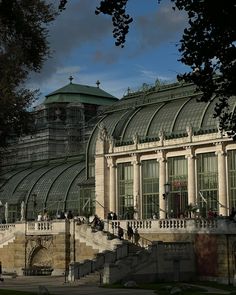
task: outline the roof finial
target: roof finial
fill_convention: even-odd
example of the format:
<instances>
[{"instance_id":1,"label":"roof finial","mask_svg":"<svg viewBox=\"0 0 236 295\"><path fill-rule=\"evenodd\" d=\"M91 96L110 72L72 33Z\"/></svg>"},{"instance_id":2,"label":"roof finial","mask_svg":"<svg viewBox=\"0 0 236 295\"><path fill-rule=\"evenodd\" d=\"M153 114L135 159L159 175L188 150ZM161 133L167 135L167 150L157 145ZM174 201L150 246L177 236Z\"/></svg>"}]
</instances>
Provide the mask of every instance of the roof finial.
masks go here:
<instances>
[{"instance_id":1,"label":"roof finial","mask_svg":"<svg viewBox=\"0 0 236 295\"><path fill-rule=\"evenodd\" d=\"M74 79L71 75L69 78L70 84L72 84L72 80Z\"/></svg>"},{"instance_id":2,"label":"roof finial","mask_svg":"<svg viewBox=\"0 0 236 295\"><path fill-rule=\"evenodd\" d=\"M101 84L99 80L97 80L96 84L99 89L100 84Z\"/></svg>"}]
</instances>

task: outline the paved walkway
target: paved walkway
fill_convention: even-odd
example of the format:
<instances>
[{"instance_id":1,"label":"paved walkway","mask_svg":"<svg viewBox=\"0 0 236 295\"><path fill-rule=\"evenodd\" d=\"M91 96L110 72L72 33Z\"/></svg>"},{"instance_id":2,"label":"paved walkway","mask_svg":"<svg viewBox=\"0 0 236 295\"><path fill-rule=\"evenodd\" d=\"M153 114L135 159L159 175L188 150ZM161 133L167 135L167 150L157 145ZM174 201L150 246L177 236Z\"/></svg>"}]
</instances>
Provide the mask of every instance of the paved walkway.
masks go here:
<instances>
[{"instance_id":1,"label":"paved walkway","mask_svg":"<svg viewBox=\"0 0 236 295\"><path fill-rule=\"evenodd\" d=\"M84 286L78 285L71 283L64 283L64 277L38 276L29 276L27 277L5 278L4 282L0 282L0 290L3 289L16 290L34 292L37 294L39 290L39 286L45 286L48 290L50 294L60 295L64 294L77 295L95 295L93 294L102 295L108 295L112 294L117 295L131 295L131 289L115 289L103 288L96 286ZM217 294L230 294L230 292L210 287L186 283L185 285L194 286L200 287L206 289L206 294L214 293ZM135 294L150 295L154 294L154 290L143 290L135 289Z\"/></svg>"},{"instance_id":2,"label":"paved walkway","mask_svg":"<svg viewBox=\"0 0 236 295\"><path fill-rule=\"evenodd\" d=\"M130 289L116 289L102 288L95 286L81 286L73 284L68 283L64 283L64 277L59 277L31 276L33 277L27 276L29 277L5 278L4 282L0 282L0 290L3 289L16 290L34 292L37 294L39 290L39 286L45 286L49 290L50 294L61 295L69 294L72 295L95 295L93 294L99 295L101 294L108 295L112 294L117 295L130 295L131 291ZM151 295L155 294L153 290L140 290L136 289L134 294Z\"/></svg>"},{"instance_id":3,"label":"paved walkway","mask_svg":"<svg viewBox=\"0 0 236 295\"><path fill-rule=\"evenodd\" d=\"M207 286L194 284L186 284L188 283L184 284L185 285L191 286L195 286L197 287L206 289L206 293L209 294L213 293L216 294L230 294L231 292L215 288Z\"/></svg>"}]
</instances>

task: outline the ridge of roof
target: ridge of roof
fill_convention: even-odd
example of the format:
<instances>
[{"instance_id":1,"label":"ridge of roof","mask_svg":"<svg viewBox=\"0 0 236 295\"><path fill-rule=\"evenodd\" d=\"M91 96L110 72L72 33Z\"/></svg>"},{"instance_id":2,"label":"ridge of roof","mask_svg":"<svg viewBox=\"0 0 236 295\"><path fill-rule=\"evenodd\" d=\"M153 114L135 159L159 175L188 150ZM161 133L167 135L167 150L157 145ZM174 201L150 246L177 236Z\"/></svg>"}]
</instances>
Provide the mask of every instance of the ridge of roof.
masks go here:
<instances>
[{"instance_id":1,"label":"ridge of roof","mask_svg":"<svg viewBox=\"0 0 236 295\"><path fill-rule=\"evenodd\" d=\"M46 95L46 98L58 94L66 94L64 93L73 94L83 94L95 96L99 96L116 99L117 98L98 87L86 85L77 84L73 83L70 83Z\"/></svg>"}]
</instances>

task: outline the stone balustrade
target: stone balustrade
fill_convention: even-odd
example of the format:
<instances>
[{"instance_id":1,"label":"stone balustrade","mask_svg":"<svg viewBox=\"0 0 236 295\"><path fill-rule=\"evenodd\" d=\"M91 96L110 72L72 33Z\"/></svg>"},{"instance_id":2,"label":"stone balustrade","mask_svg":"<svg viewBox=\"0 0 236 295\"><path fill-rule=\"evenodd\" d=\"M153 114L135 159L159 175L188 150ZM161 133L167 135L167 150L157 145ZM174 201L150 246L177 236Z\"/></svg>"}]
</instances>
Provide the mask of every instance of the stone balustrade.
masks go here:
<instances>
[{"instance_id":1,"label":"stone balustrade","mask_svg":"<svg viewBox=\"0 0 236 295\"><path fill-rule=\"evenodd\" d=\"M187 233L185 232L194 233L208 233L227 234L231 234L235 233L236 227L236 223L226 218L222 218L202 219L199 218L195 219L167 219L145 220L120 220L110 221L109 229L112 233L117 234L117 229L119 225L126 230L129 224L133 229L137 228L140 234L151 233Z\"/></svg>"},{"instance_id":2,"label":"stone balustrade","mask_svg":"<svg viewBox=\"0 0 236 295\"><path fill-rule=\"evenodd\" d=\"M53 223L48 221L42 221L38 222L31 222L27 223L27 232L33 232L31 231L35 232L39 231L40 232L50 231L51 232L53 227Z\"/></svg>"},{"instance_id":3,"label":"stone balustrade","mask_svg":"<svg viewBox=\"0 0 236 295\"><path fill-rule=\"evenodd\" d=\"M168 219L146 220L118 220L106 222L104 230L116 235L117 235L117 229L119 225L125 230L125 236L128 224L134 229L138 229L139 234L164 233L205 233L228 234L234 234L236 229L236 223L226 218L213 218L211 219ZM20 222L13 224L0 224L0 244L2 239L10 232L21 232L27 235L38 235L63 233L63 232L67 231L72 234L73 230L72 221L64 220L52 220L50 221ZM98 233L91 233L93 238L100 239L99 231ZM110 247L114 247L117 241ZM27 226L25 231L25 225ZM79 234L78 230L76 234ZM81 226L75 225L77 227ZM149 244L147 239L147 244ZM83 235L82 230L81 233Z\"/></svg>"},{"instance_id":4,"label":"stone balustrade","mask_svg":"<svg viewBox=\"0 0 236 295\"><path fill-rule=\"evenodd\" d=\"M16 227L16 224L0 224L0 232L8 230Z\"/></svg>"}]
</instances>

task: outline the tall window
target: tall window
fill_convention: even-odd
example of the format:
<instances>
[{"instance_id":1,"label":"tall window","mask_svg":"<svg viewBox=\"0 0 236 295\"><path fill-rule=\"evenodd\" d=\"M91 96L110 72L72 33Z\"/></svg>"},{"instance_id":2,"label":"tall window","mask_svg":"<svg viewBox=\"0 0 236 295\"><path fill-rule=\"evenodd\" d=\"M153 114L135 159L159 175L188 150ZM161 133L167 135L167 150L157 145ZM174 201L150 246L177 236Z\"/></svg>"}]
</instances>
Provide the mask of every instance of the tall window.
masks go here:
<instances>
[{"instance_id":1,"label":"tall window","mask_svg":"<svg viewBox=\"0 0 236 295\"><path fill-rule=\"evenodd\" d=\"M142 216L145 220L147 218L151 218L154 214L158 215L159 209L159 163L154 159L155 160L150 160L142 161Z\"/></svg>"},{"instance_id":2,"label":"tall window","mask_svg":"<svg viewBox=\"0 0 236 295\"><path fill-rule=\"evenodd\" d=\"M79 206L78 211L80 215L82 215L87 216L87 217L95 214L95 188L93 187L88 187L84 186L86 187L81 187L80 191Z\"/></svg>"},{"instance_id":3,"label":"tall window","mask_svg":"<svg viewBox=\"0 0 236 295\"><path fill-rule=\"evenodd\" d=\"M212 209L213 211L218 212L218 175L217 158L215 153L206 153L197 155L197 175L199 196L200 212L202 216L207 217L207 213L209 209Z\"/></svg>"},{"instance_id":4,"label":"tall window","mask_svg":"<svg viewBox=\"0 0 236 295\"><path fill-rule=\"evenodd\" d=\"M179 156L181 157L174 157L168 158L168 180L171 186L170 187L170 194L166 197L168 198L166 202L168 205L166 209L168 216L176 218L178 218L185 215L186 213L186 208L188 204L187 181L187 159L183 156Z\"/></svg>"},{"instance_id":5,"label":"tall window","mask_svg":"<svg viewBox=\"0 0 236 295\"><path fill-rule=\"evenodd\" d=\"M131 218L130 213L132 212L134 204L133 201L133 166L129 163L120 163L122 164L118 164L117 168L118 174L118 213L120 218L128 219Z\"/></svg>"},{"instance_id":6,"label":"tall window","mask_svg":"<svg viewBox=\"0 0 236 295\"><path fill-rule=\"evenodd\" d=\"M230 208L235 207L236 209L236 150L232 150L227 152L228 158L228 170L229 188L229 204Z\"/></svg>"}]
</instances>

